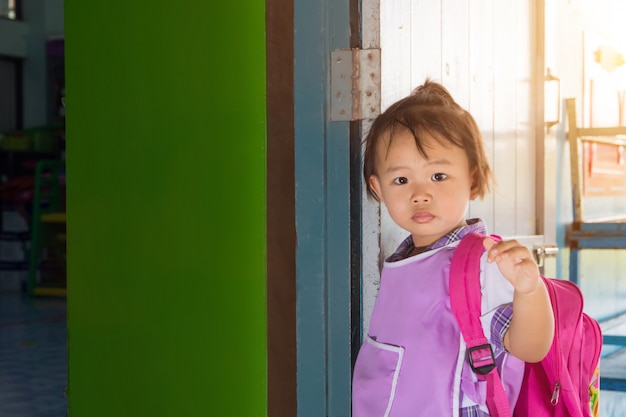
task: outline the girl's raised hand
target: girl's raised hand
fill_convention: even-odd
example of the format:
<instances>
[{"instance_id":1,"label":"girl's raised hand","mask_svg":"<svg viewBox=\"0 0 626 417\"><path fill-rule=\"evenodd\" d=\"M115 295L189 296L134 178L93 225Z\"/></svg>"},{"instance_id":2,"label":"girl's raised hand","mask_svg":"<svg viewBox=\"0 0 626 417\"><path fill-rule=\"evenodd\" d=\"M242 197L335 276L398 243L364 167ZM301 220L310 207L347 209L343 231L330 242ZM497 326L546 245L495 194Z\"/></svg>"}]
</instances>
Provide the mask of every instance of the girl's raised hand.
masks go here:
<instances>
[{"instance_id":1,"label":"girl's raised hand","mask_svg":"<svg viewBox=\"0 0 626 417\"><path fill-rule=\"evenodd\" d=\"M540 281L540 276L538 267L529 249L515 240L511 240L496 242L490 238L485 238L482 243L487 250L487 261L491 263L495 261L500 271L511 284L515 287L516 291L523 294L533 292Z\"/></svg>"}]
</instances>

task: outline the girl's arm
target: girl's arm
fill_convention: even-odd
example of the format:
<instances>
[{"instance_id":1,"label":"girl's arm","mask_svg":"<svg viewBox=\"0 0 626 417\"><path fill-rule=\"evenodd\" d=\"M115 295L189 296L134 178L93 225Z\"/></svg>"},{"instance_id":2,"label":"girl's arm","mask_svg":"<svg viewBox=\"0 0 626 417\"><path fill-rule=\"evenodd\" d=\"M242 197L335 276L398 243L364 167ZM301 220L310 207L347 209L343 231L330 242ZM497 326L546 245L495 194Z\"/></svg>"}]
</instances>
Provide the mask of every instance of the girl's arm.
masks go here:
<instances>
[{"instance_id":1,"label":"girl's arm","mask_svg":"<svg viewBox=\"0 0 626 417\"><path fill-rule=\"evenodd\" d=\"M504 241L496 243L487 237L484 241L484 246L488 250L487 261L496 263L500 271L504 276L515 287L513 302L513 314L510 327L504 337L504 344L508 352L518 358L527 362L538 362L542 360L550 349L554 333L554 319L549 296L531 252L524 246L515 240Z\"/></svg>"}]
</instances>

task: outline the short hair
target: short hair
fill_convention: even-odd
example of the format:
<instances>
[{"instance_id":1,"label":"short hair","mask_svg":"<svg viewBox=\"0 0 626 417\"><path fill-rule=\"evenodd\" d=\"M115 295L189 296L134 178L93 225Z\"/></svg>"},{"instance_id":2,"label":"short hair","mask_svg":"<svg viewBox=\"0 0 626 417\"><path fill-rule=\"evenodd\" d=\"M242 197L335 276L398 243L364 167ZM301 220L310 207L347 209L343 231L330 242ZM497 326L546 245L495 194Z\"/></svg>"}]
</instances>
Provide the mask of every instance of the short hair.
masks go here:
<instances>
[{"instance_id":1,"label":"short hair","mask_svg":"<svg viewBox=\"0 0 626 417\"><path fill-rule=\"evenodd\" d=\"M468 158L470 170L473 174L473 186L474 196L482 199L489 190L492 179L492 172L485 153L483 139L477 124L471 114L456 103L447 89L440 84L426 79L423 85L419 86L408 96L394 103L375 119L365 139L365 148L363 160L363 172L368 194L378 201L378 197L370 187L369 178L373 175L377 175L376 154L381 138L389 134L389 146L397 132L408 130L413 135L418 151L427 159L426 139L439 141L444 145L450 144L464 149Z\"/></svg>"}]
</instances>

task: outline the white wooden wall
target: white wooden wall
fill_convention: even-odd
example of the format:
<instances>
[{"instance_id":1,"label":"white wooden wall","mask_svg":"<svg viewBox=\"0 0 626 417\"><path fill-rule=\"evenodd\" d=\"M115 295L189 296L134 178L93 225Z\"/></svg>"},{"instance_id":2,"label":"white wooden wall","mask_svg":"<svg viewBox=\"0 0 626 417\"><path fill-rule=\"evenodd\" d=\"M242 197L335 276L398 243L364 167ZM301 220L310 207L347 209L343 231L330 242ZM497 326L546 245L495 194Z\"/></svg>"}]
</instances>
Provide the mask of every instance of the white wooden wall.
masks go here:
<instances>
[{"instance_id":1,"label":"white wooden wall","mask_svg":"<svg viewBox=\"0 0 626 417\"><path fill-rule=\"evenodd\" d=\"M363 2L363 28L365 47L381 47L382 110L408 94L428 77L446 86L458 102L473 114L482 131L490 161L497 181L496 187L484 200L471 202L468 217L481 217L486 221L490 231L505 236L527 236L536 234L535 203L536 199L535 138L535 100L544 99L535 95L536 69L535 0L513 0L504 2L496 0L413 0L379 1L369 0ZM382 259L390 254L407 233L394 225L384 209L364 197L363 225L364 229L363 302L364 331L366 331L377 290Z\"/></svg>"}]
</instances>

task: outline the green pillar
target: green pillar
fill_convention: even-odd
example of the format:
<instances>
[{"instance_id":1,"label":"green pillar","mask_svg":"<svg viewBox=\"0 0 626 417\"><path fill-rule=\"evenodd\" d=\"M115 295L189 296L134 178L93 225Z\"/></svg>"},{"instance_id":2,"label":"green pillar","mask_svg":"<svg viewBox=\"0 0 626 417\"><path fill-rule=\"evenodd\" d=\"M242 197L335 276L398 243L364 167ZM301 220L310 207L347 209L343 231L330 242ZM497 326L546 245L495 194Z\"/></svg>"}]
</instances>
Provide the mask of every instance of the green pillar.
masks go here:
<instances>
[{"instance_id":1,"label":"green pillar","mask_svg":"<svg viewBox=\"0 0 626 417\"><path fill-rule=\"evenodd\" d=\"M243 0L238 2L82 0L65 0L67 147L69 405L71 417L204 416L266 416L266 347L265 68L265 2Z\"/></svg>"}]
</instances>

